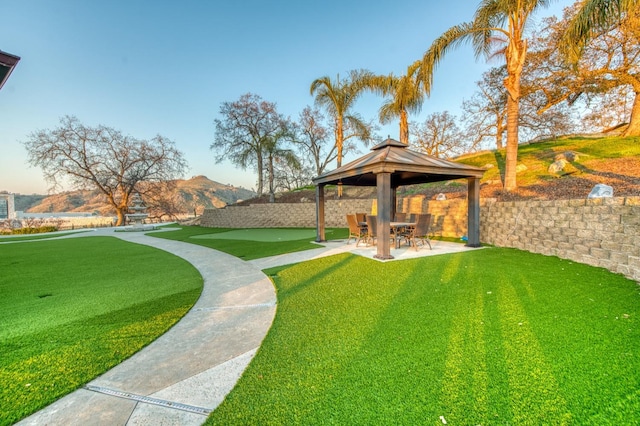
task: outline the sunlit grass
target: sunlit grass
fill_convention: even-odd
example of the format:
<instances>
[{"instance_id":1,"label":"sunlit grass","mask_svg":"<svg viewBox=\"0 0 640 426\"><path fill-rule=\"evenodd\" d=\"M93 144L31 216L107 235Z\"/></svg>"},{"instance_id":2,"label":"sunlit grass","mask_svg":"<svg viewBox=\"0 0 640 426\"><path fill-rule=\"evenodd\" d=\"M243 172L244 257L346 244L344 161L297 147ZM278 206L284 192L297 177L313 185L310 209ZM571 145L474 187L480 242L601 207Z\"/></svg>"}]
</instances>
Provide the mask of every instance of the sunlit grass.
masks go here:
<instances>
[{"instance_id":1,"label":"sunlit grass","mask_svg":"<svg viewBox=\"0 0 640 426\"><path fill-rule=\"evenodd\" d=\"M110 237L87 237L0 245L0 424L10 424L65 395L124 360L154 340L180 319L196 301L202 289L202 278L195 268L182 259L157 249L129 243Z\"/></svg>"},{"instance_id":2,"label":"sunlit grass","mask_svg":"<svg viewBox=\"0 0 640 426\"><path fill-rule=\"evenodd\" d=\"M176 227L175 231L148 234L156 237L186 242L215 249L245 260L249 260L318 248L319 246L313 243L315 237L296 240L278 241L277 237L279 233L286 233L288 229L310 229L308 228L264 228L256 229L256 240L251 240L251 229L246 230L248 234L239 240L207 238L191 238L195 236L202 236L232 231L236 232L238 228L214 228L194 226ZM348 228L326 228L325 233L326 239L339 239L348 237ZM265 231L273 232L274 237L273 241L260 241L264 236Z\"/></svg>"},{"instance_id":3,"label":"sunlit grass","mask_svg":"<svg viewBox=\"0 0 640 426\"><path fill-rule=\"evenodd\" d=\"M67 235L84 232L89 232L87 231L82 231L74 230L76 231L56 232L50 232L37 234L17 235L0 235L0 243L20 241L36 240L56 238Z\"/></svg>"},{"instance_id":4,"label":"sunlit grass","mask_svg":"<svg viewBox=\"0 0 640 426\"><path fill-rule=\"evenodd\" d=\"M640 416L640 289L636 283L602 269L511 249L489 248L472 252L385 263L346 254L269 270L278 290L278 311L273 325L257 355L234 390L208 420L210 424L407 424L442 424L441 416L450 424L633 424Z\"/></svg>"},{"instance_id":5,"label":"sunlit grass","mask_svg":"<svg viewBox=\"0 0 640 426\"><path fill-rule=\"evenodd\" d=\"M625 157L638 157L640 162L640 137L623 137L587 138L575 137L530 144L520 145L518 149L518 164L525 165L527 169L517 174L519 187L537 184L545 180L557 176L547 173L548 168L555 160L556 155L569 151L573 151L578 154L578 159L575 164L569 164L565 166L565 173L580 173L579 166L587 164L592 161ZM465 164L481 167L492 164L494 168L489 168L483 175L482 182L499 179L504 172L505 149L480 153L476 155L466 156L459 161Z\"/></svg>"}]
</instances>

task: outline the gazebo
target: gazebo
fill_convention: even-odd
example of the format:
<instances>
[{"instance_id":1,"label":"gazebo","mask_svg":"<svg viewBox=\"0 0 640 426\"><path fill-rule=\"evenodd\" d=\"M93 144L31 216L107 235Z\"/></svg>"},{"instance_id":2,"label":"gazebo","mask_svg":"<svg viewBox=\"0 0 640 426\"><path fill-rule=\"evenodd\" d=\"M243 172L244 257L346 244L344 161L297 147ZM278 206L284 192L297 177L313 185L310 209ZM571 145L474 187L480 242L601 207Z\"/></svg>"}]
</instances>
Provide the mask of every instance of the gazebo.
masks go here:
<instances>
[{"instance_id":1,"label":"gazebo","mask_svg":"<svg viewBox=\"0 0 640 426\"><path fill-rule=\"evenodd\" d=\"M407 145L393 139L389 138L372 148L371 152L343 166L314 178L313 181L316 187L317 242L325 241L324 187L329 184L338 184L354 186L377 186L377 235L385 235L390 227L390 223L395 209L396 197L396 190L399 186L466 178L468 183L468 235L467 246L474 247L480 246L479 235L479 183L485 169L457 163L434 157L408 149ZM374 257L380 259L391 259L389 238L380 238L377 245L377 253Z\"/></svg>"}]
</instances>

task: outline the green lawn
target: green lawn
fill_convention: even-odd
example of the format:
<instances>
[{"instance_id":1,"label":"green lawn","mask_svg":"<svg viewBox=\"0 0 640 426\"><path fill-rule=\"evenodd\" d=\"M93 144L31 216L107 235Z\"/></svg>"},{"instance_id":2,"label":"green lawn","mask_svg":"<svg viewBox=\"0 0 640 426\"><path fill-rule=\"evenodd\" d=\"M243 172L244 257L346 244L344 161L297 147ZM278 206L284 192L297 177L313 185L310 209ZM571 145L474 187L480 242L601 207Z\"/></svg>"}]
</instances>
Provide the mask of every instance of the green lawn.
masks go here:
<instances>
[{"instance_id":1,"label":"green lawn","mask_svg":"<svg viewBox=\"0 0 640 426\"><path fill-rule=\"evenodd\" d=\"M0 424L10 424L67 394L124 360L157 338L182 317L196 301L202 290L202 278L194 267L182 259L160 250L141 245L128 243L112 237L86 237L60 240L47 240L0 245Z\"/></svg>"},{"instance_id":2,"label":"green lawn","mask_svg":"<svg viewBox=\"0 0 640 426\"><path fill-rule=\"evenodd\" d=\"M640 287L634 282L600 268L511 249L489 248L470 252L383 263L348 253L268 270L276 286L279 301L275 321L259 351L234 390L209 418L208 424L363 424L440 424L527 425L552 424L638 424L640 406ZM145 346L178 320L192 305L201 291L202 279L187 262L161 251L104 236L0 245L0 424L10 424L76 388ZM236 239L203 237L233 230L187 227L155 235L199 244L249 259L315 247L310 238L272 241L260 230L260 241L227 233ZM345 229L331 230L333 238L347 238ZM274 238L283 238L284 230L274 229ZM286 234L298 238L298 230Z\"/></svg>"},{"instance_id":3,"label":"green lawn","mask_svg":"<svg viewBox=\"0 0 640 426\"><path fill-rule=\"evenodd\" d=\"M279 297L276 319L261 348L234 390L210 417L207 424L241 425L326 424L362 425L387 424L420 425L443 424L441 417L452 425L637 424L640 417L640 288L635 282L601 269L560 259L510 249L490 248L470 252L383 263L349 254L339 255L266 271L274 279Z\"/></svg>"},{"instance_id":4,"label":"green lawn","mask_svg":"<svg viewBox=\"0 0 640 426\"><path fill-rule=\"evenodd\" d=\"M188 226L180 227L174 226L177 230L166 232L148 234L155 237L181 241L200 245L221 251L245 260L249 260L288 253L318 248L317 244L312 243L315 239L315 229L305 228L272 228L250 229L224 228L213 228L194 226ZM348 238L348 228L328 228L325 232L326 239Z\"/></svg>"},{"instance_id":5,"label":"green lawn","mask_svg":"<svg viewBox=\"0 0 640 426\"><path fill-rule=\"evenodd\" d=\"M9 242L46 239L57 238L61 237L83 232L87 232L89 231L76 230L74 231L50 232L35 234L27 234L5 235L0 235L0 243Z\"/></svg>"}]
</instances>

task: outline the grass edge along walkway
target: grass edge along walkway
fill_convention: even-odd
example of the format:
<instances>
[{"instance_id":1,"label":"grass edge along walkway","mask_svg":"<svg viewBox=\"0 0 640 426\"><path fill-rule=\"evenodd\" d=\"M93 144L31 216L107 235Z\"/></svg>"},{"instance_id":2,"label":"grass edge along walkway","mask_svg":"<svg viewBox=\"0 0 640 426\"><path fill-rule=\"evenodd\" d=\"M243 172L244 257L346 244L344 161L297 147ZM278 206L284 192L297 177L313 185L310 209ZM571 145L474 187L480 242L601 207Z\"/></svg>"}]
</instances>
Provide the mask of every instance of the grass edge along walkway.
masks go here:
<instances>
[{"instance_id":1,"label":"grass edge along walkway","mask_svg":"<svg viewBox=\"0 0 640 426\"><path fill-rule=\"evenodd\" d=\"M556 258L510 249L490 248L479 251L386 263L346 254L268 270L278 289L278 310L273 324L258 353L234 389L208 419L207 424L441 424L441 416L451 424L633 424L640 416L640 289L635 282L605 270Z\"/></svg>"},{"instance_id":2,"label":"grass edge along walkway","mask_svg":"<svg viewBox=\"0 0 640 426\"><path fill-rule=\"evenodd\" d=\"M197 226L185 226L174 225L164 228L166 232L148 234L151 236L195 244L221 251L244 260L249 260L313 249L320 247L313 243L315 239L310 237L294 240L279 240L279 236L286 234L290 231L309 231L311 228L254 228L243 230L236 228L213 228ZM327 228L326 233L328 239L346 239L348 235L348 228ZM229 233L236 236L241 230L249 235L237 237L239 239L214 238L214 234ZM251 231L259 232L263 241L251 240ZM270 240L266 238L266 233L271 233L272 236ZM173 231L168 229L175 228Z\"/></svg>"},{"instance_id":3,"label":"grass edge along walkway","mask_svg":"<svg viewBox=\"0 0 640 426\"><path fill-rule=\"evenodd\" d=\"M123 361L157 338L184 316L198 298L202 290L202 278L192 266L182 259L158 249L130 243L111 237L92 237L39 241L0 245L0 258L2 305L11 305L0 310L0 345L2 356L0 372L0 424L9 424L47 405Z\"/></svg>"}]
</instances>

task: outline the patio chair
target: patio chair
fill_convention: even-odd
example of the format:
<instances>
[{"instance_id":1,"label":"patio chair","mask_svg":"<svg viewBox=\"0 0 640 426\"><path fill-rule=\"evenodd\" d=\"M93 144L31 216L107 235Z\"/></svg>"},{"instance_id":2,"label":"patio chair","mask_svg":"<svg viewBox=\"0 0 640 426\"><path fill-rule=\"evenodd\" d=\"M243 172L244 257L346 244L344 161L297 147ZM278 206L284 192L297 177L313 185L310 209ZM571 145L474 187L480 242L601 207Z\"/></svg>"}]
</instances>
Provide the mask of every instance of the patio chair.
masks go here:
<instances>
[{"instance_id":1,"label":"patio chair","mask_svg":"<svg viewBox=\"0 0 640 426\"><path fill-rule=\"evenodd\" d=\"M367 231L366 227L359 225L355 214L346 214L347 221L349 228L349 236L347 242L348 245L353 237L356 241L356 248L360 241L367 238Z\"/></svg>"},{"instance_id":2,"label":"patio chair","mask_svg":"<svg viewBox=\"0 0 640 426\"><path fill-rule=\"evenodd\" d=\"M416 214L415 221L416 221L416 225L408 229L408 233L404 236L407 240L411 246L418 250L418 242L421 242L422 245L428 244L430 249L432 249L428 235L430 226L431 218L431 214Z\"/></svg>"},{"instance_id":3,"label":"patio chair","mask_svg":"<svg viewBox=\"0 0 640 426\"><path fill-rule=\"evenodd\" d=\"M366 215L367 229L367 240L371 242L374 246L377 239L377 216L373 215ZM396 235L389 230L389 237L391 241L395 243Z\"/></svg>"},{"instance_id":4,"label":"patio chair","mask_svg":"<svg viewBox=\"0 0 640 426\"><path fill-rule=\"evenodd\" d=\"M356 212L355 214L357 218L358 223L366 223L366 218L367 214L365 213Z\"/></svg>"},{"instance_id":5,"label":"patio chair","mask_svg":"<svg viewBox=\"0 0 640 426\"><path fill-rule=\"evenodd\" d=\"M396 212L394 217L394 221L397 222L406 222L407 220L407 214L403 212Z\"/></svg>"}]
</instances>

